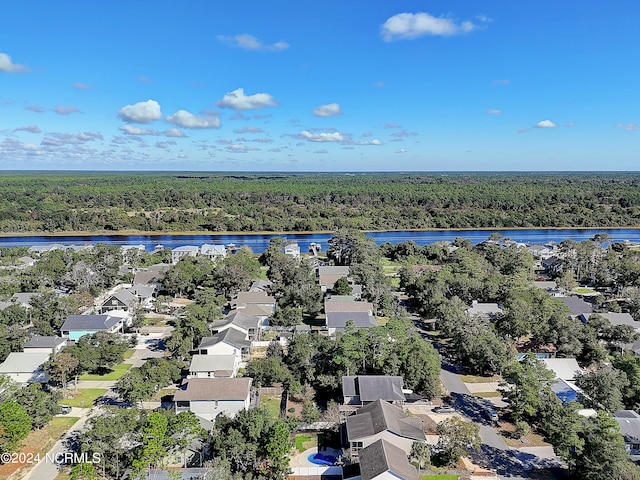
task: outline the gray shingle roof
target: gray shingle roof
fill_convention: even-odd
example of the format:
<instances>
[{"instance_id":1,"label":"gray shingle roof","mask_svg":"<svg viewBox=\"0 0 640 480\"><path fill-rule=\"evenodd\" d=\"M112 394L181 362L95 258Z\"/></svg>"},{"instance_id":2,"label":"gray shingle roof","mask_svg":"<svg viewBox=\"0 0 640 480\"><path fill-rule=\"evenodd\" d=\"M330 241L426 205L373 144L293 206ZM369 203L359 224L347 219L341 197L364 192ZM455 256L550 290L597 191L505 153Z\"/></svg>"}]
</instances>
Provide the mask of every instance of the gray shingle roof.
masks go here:
<instances>
[{"instance_id":1,"label":"gray shingle roof","mask_svg":"<svg viewBox=\"0 0 640 480\"><path fill-rule=\"evenodd\" d=\"M50 355L47 353L33 353L11 352L2 364L0 364L0 373L28 373L33 372L39 369L41 365L45 363L49 359Z\"/></svg>"},{"instance_id":2,"label":"gray shingle roof","mask_svg":"<svg viewBox=\"0 0 640 480\"><path fill-rule=\"evenodd\" d=\"M119 318L104 314L105 315L73 315L69 316L61 327L61 331L90 330L108 330L122 320Z\"/></svg>"},{"instance_id":3,"label":"gray shingle roof","mask_svg":"<svg viewBox=\"0 0 640 480\"><path fill-rule=\"evenodd\" d=\"M614 413L614 417L619 425L621 434L624 438L626 443L640 443L640 415L632 410L621 410Z\"/></svg>"},{"instance_id":4,"label":"gray shingle roof","mask_svg":"<svg viewBox=\"0 0 640 480\"><path fill-rule=\"evenodd\" d=\"M55 348L62 344L67 342L66 338L54 336L47 336L33 335L29 341L25 344L23 348Z\"/></svg>"},{"instance_id":5,"label":"gray shingle roof","mask_svg":"<svg viewBox=\"0 0 640 480\"><path fill-rule=\"evenodd\" d=\"M218 371L233 372L236 362L236 358L232 355L193 355L189 369L190 372L201 372Z\"/></svg>"},{"instance_id":6,"label":"gray shingle roof","mask_svg":"<svg viewBox=\"0 0 640 480\"><path fill-rule=\"evenodd\" d=\"M580 298L574 297L556 297L567 306L570 310L572 315L579 315L584 313L589 314L591 313L593 309L592 305L586 302Z\"/></svg>"},{"instance_id":7,"label":"gray shingle roof","mask_svg":"<svg viewBox=\"0 0 640 480\"><path fill-rule=\"evenodd\" d=\"M407 417L402 409L383 401L379 400L362 407L346 418L347 436L350 441L374 435L383 431L387 430L399 436L416 440L424 440L426 439L422 426L422 421L416 417Z\"/></svg>"},{"instance_id":8,"label":"gray shingle roof","mask_svg":"<svg viewBox=\"0 0 640 480\"><path fill-rule=\"evenodd\" d=\"M213 401L217 400L224 401L241 401L247 398L252 382L252 378L245 377L243 378L214 378L190 379L186 381L186 387L176 392L174 396L174 401L205 401L209 400Z\"/></svg>"},{"instance_id":9,"label":"gray shingle roof","mask_svg":"<svg viewBox=\"0 0 640 480\"><path fill-rule=\"evenodd\" d=\"M392 473L394 477L400 480L419 480L419 476L415 467L410 464L405 451L398 447L383 439L381 439L362 449L359 453L360 470L362 480L371 480L386 472Z\"/></svg>"},{"instance_id":10,"label":"gray shingle roof","mask_svg":"<svg viewBox=\"0 0 640 480\"><path fill-rule=\"evenodd\" d=\"M251 342L247 340L245 334L233 328L230 328L209 337L203 337L198 348L201 349L213 346L221 342L225 342L237 348L245 348L250 346Z\"/></svg>"},{"instance_id":11,"label":"gray shingle roof","mask_svg":"<svg viewBox=\"0 0 640 480\"><path fill-rule=\"evenodd\" d=\"M359 395L362 402L371 402L376 400L395 401L404 401L405 397L403 391L403 378L399 376L371 375L362 375L358 376L342 376L343 392L343 396L354 396Z\"/></svg>"},{"instance_id":12,"label":"gray shingle roof","mask_svg":"<svg viewBox=\"0 0 640 480\"><path fill-rule=\"evenodd\" d=\"M243 329L247 330L251 328L257 329L260 324L260 319L254 315L250 315L238 310L232 310L224 319L211 321L209 325L212 330L217 330L233 324Z\"/></svg>"},{"instance_id":13,"label":"gray shingle roof","mask_svg":"<svg viewBox=\"0 0 640 480\"><path fill-rule=\"evenodd\" d=\"M367 328L376 326L375 318L368 312L326 312L326 324L328 328L342 329L346 328L347 323L350 319L356 328Z\"/></svg>"}]
</instances>

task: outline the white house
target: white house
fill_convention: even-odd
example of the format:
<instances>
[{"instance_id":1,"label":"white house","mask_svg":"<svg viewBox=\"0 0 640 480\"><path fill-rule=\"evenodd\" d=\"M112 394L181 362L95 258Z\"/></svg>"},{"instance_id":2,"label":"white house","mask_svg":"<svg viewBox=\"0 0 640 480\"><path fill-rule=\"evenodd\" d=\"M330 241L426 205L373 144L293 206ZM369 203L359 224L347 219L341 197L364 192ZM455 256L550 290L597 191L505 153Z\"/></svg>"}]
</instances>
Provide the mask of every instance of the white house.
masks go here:
<instances>
[{"instance_id":1,"label":"white house","mask_svg":"<svg viewBox=\"0 0 640 480\"><path fill-rule=\"evenodd\" d=\"M291 256L294 258L300 258L301 250L300 251L300 246L296 243L290 243L284 246L284 254L287 255Z\"/></svg>"},{"instance_id":2,"label":"white house","mask_svg":"<svg viewBox=\"0 0 640 480\"><path fill-rule=\"evenodd\" d=\"M177 391L174 396L175 412L179 413L185 411L190 411L203 420L214 421L216 417L222 414L233 417L240 411L248 409L250 404L250 393L252 378L194 378L186 380L182 389Z\"/></svg>"},{"instance_id":3,"label":"white house","mask_svg":"<svg viewBox=\"0 0 640 480\"><path fill-rule=\"evenodd\" d=\"M187 378L217 378L224 377L231 378L236 376L239 366L239 357L235 355L193 355L189 369L189 373Z\"/></svg>"},{"instance_id":4,"label":"white house","mask_svg":"<svg viewBox=\"0 0 640 480\"><path fill-rule=\"evenodd\" d=\"M17 383L21 384L34 383L46 383L48 380L48 375L41 367L51 356L47 353L35 353L11 352L2 364L0 364L0 374L5 375Z\"/></svg>"},{"instance_id":5,"label":"white house","mask_svg":"<svg viewBox=\"0 0 640 480\"><path fill-rule=\"evenodd\" d=\"M217 261L226 258L227 252L225 245L209 244L203 244L200 248L200 255L205 256L213 261Z\"/></svg>"},{"instance_id":6,"label":"white house","mask_svg":"<svg viewBox=\"0 0 640 480\"><path fill-rule=\"evenodd\" d=\"M180 259L187 256L192 257L196 257L200 252L200 248L197 246L183 246L175 248L171 252L172 260L172 264L177 264Z\"/></svg>"}]
</instances>

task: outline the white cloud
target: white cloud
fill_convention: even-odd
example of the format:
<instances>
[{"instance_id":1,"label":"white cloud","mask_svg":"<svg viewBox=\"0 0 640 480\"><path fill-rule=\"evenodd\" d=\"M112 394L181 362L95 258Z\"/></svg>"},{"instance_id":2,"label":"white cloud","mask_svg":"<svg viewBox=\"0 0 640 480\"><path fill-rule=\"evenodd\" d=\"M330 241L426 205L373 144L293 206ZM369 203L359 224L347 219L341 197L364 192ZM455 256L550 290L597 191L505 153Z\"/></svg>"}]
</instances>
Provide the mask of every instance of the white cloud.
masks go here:
<instances>
[{"instance_id":1,"label":"white cloud","mask_svg":"<svg viewBox=\"0 0 640 480\"><path fill-rule=\"evenodd\" d=\"M180 130L176 128L171 128L173 129L166 130L162 133L167 137L182 138L186 138L186 134Z\"/></svg>"},{"instance_id":2,"label":"white cloud","mask_svg":"<svg viewBox=\"0 0 640 480\"><path fill-rule=\"evenodd\" d=\"M103 140L102 134L90 132L82 132L80 133L53 133L43 139L40 145L47 146L79 145L81 145L91 141L99 140Z\"/></svg>"},{"instance_id":3,"label":"white cloud","mask_svg":"<svg viewBox=\"0 0 640 480\"><path fill-rule=\"evenodd\" d=\"M41 133L41 129L36 125L29 125L27 126L14 129L14 131L24 131L32 133Z\"/></svg>"},{"instance_id":4,"label":"white cloud","mask_svg":"<svg viewBox=\"0 0 640 480\"><path fill-rule=\"evenodd\" d=\"M391 136L399 138L402 138L410 136L415 136L419 135L415 132L409 132L404 130L400 130L402 131L395 132L391 134Z\"/></svg>"},{"instance_id":5,"label":"white cloud","mask_svg":"<svg viewBox=\"0 0 640 480\"><path fill-rule=\"evenodd\" d=\"M36 105L30 105L25 108L31 111L36 113L40 113L44 112L45 109L43 107Z\"/></svg>"},{"instance_id":6,"label":"white cloud","mask_svg":"<svg viewBox=\"0 0 640 480\"><path fill-rule=\"evenodd\" d=\"M259 150L260 149L249 147L244 145L238 144L232 144L227 146L227 150L230 152L237 153L245 153L251 151Z\"/></svg>"},{"instance_id":7,"label":"white cloud","mask_svg":"<svg viewBox=\"0 0 640 480\"><path fill-rule=\"evenodd\" d=\"M155 146L158 148L162 149L166 149L170 147L171 146L176 145L176 142L174 141L168 140L170 141L159 141L155 143Z\"/></svg>"},{"instance_id":8,"label":"white cloud","mask_svg":"<svg viewBox=\"0 0 640 480\"><path fill-rule=\"evenodd\" d=\"M75 89L84 90L90 90L91 88L89 85L81 82L75 82L73 85Z\"/></svg>"},{"instance_id":9,"label":"white cloud","mask_svg":"<svg viewBox=\"0 0 640 480\"><path fill-rule=\"evenodd\" d=\"M616 123L616 128L620 128L629 131L640 131L640 125L639 125L635 123L629 123L625 124L619 123L617 125Z\"/></svg>"},{"instance_id":10,"label":"white cloud","mask_svg":"<svg viewBox=\"0 0 640 480\"><path fill-rule=\"evenodd\" d=\"M124 132L130 135L155 135L158 133L155 131L150 129L146 129L137 127L130 125L126 124L119 127L119 130Z\"/></svg>"},{"instance_id":11,"label":"white cloud","mask_svg":"<svg viewBox=\"0 0 640 480\"><path fill-rule=\"evenodd\" d=\"M56 114L65 115L69 115L75 113L84 113L81 111L77 108L73 106L65 106L67 107L60 106L56 106L54 110Z\"/></svg>"},{"instance_id":12,"label":"white cloud","mask_svg":"<svg viewBox=\"0 0 640 480\"><path fill-rule=\"evenodd\" d=\"M491 115L498 115L502 114L502 110L498 109L488 109L486 112L486 114Z\"/></svg>"},{"instance_id":13,"label":"white cloud","mask_svg":"<svg viewBox=\"0 0 640 480\"><path fill-rule=\"evenodd\" d=\"M167 117L165 121L184 128L201 129L220 128L220 119L216 116L200 117L196 116L189 112L184 110L180 110L174 114Z\"/></svg>"},{"instance_id":14,"label":"white cloud","mask_svg":"<svg viewBox=\"0 0 640 480\"><path fill-rule=\"evenodd\" d=\"M338 103L332 103L330 104L322 105L314 109L313 112L314 115L320 117L329 117L339 115L343 113Z\"/></svg>"},{"instance_id":15,"label":"white cloud","mask_svg":"<svg viewBox=\"0 0 640 480\"><path fill-rule=\"evenodd\" d=\"M234 133L238 134L251 133L264 133L264 131L262 128L249 126L250 127L245 127L237 129L234 129Z\"/></svg>"},{"instance_id":16,"label":"white cloud","mask_svg":"<svg viewBox=\"0 0 640 480\"><path fill-rule=\"evenodd\" d=\"M305 130L294 136L296 138L307 140L313 142L340 142L344 141L344 135L338 132L326 133L327 132L319 133L312 133L306 130Z\"/></svg>"},{"instance_id":17,"label":"white cloud","mask_svg":"<svg viewBox=\"0 0 640 480\"><path fill-rule=\"evenodd\" d=\"M535 125L535 128L556 128L557 125L551 121L549 120L542 120Z\"/></svg>"},{"instance_id":18,"label":"white cloud","mask_svg":"<svg viewBox=\"0 0 640 480\"><path fill-rule=\"evenodd\" d=\"M406 153L406 150L403 148L402 148L398 150L393 153L399 154Z\"/></svg>"},{"instance_id":19,"label":"white cloud","mask_svg":"<svg viewBox=\"0 0 640 480\"><path fill-rule=\"evenodd\" d=\"M354 143L357 145L381 145L383 144L382 141L381 141L377 139L375 139L368 141L362 141Z\"/></svg>"},{"instance_id":20,"label":"white cloud","mask_svg":"<svg viewBox=\"0 0 640 480\"><path fill-rule=\"evenodd\" d=\"M413 39L427 35L448 36L467 33L478 28L479 26L470 21L464 21L457 23L450 18L444 17L437 17L425 12L419 12L417 13L401 13L393 16L387 19L381 28L382 37L386 42L402 39ZM479 20L483 23L487 22Z\"/></svg>"},{"instance_id":21,"label":"white cloud","mask_svg":"<svg viewBox=\"0 0 640 480\"><path fill-rule=\"evenodd\" d=\"M150 99L145 102L141 102L131 105L127 105L118 110L117 113L121 120L128 123L139 123L146 124L162 118L161 108L158 102Z\"/></svg>"},{"instance_id":22,"label":"white cloud","mask_svg":"<svg viewBox=\"0 0 640 480\"><path fill-rule=\"evenodd\" d=\"M24 65L17 64L13 63L10 56L4 53L0 53L0 72L13 73L21 73L28 72L29 68Z\"/></svg>"},{"instance_id":23,"label":"white cloud","mask_svg":"<svg viewBox=\"0 0 640 480\"><path fill-rule=\"evenodd\" d=\"M252 35L246 34L239 34L241 35L229 36L225 36L221 35L217 37L219 41L229 45L241 48L247 50L276 52L285 50L289 48L289 44L287 42L283 41L276 42L272 44L266 44Z\"/></svg>"},{"instance_id":24,"label":"white cloud","mask_svg":"<svg viewBox=\"0 0 640 480\"><path fill-rule=\"evenodd\" d=\"M254 110L272 106L277 106L278 104L272 96L266 93L259 93L252 95L245 95L243 87L235 90L224 95L224 97L216 104L222 108L230 108L236 110Z\"/></svg>"}]
</instances>

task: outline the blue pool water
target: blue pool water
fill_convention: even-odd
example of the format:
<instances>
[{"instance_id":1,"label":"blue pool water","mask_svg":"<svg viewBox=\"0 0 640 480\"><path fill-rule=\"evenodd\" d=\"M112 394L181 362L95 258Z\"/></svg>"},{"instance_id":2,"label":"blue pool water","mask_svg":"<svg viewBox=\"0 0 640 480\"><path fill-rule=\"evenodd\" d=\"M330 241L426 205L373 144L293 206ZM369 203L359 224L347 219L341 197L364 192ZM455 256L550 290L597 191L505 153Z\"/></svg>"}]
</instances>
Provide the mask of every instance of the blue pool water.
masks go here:
<instances>
[{"instance_id":1,"label":"blue pool water","mask_svg":"<svg viewBox=\"0 0 640 480\"><path fill-rule=\"evenodd\" d=\"M330 455L326 455L321 453L316 453L309 455L308 460L313 464L329 466L334 465L337 459L336 457Z\"/></svg>"}]
</instances>

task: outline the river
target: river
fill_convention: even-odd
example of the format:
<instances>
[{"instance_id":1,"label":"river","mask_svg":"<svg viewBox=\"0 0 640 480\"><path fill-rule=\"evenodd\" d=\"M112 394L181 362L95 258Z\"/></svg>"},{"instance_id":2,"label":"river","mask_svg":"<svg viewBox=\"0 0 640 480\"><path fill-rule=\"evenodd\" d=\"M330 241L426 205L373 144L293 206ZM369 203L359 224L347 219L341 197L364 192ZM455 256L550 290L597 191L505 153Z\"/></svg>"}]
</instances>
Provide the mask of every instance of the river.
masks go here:
<instances>
[{"instance_id":1,"label":"river","mask_svg":"<svg viewBox=\"0 0 640 480\"><path fill-rule=\"evenodd\" d=\"M85 236L77 235L59 236L14 236L0 237L0 247L25 246L40 246L50 244L77 245L95 244L100 242L112 245L144 245L149 252L157 245L161 245L165 248L174 248L187 245L218 244L234 244L238 247L246 246L256 253L261 253L268 245L270 238L279 236L298 243L302 252L307 251L311 242L320 243L323 251L327 249L327 242L332 233L289 233L285 234L263 233L261 234L214 234L178 235L165 234L161 235L91 235ZM496 230L490 229L419 231L390 231L366 233L379 244L389 242L394 244L411 240L418 245L430 244L439 241L451 241L458 237L468 239L476 244L486 240L491 233L497 232L509 239L530 244L544 244L550 242L560 242L567 239L579 241L586 240L598 233L608 234L614 242L628 241L640 242L640 229L628 228L592 228L588 229L528 229Z\"/></svg>"}]
</instances>

